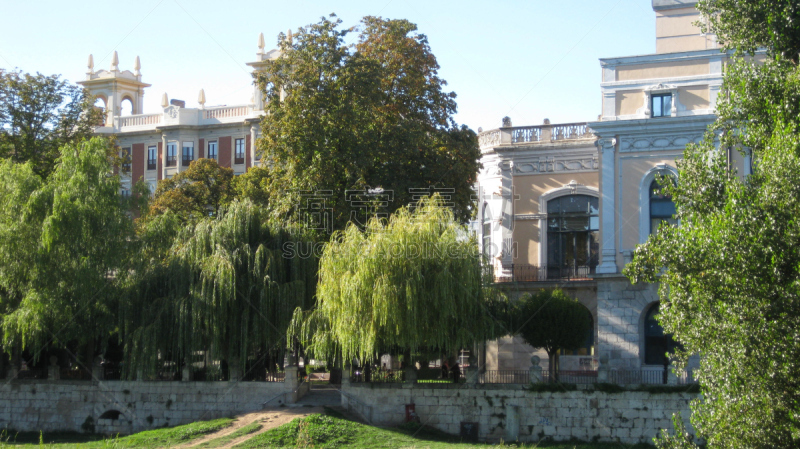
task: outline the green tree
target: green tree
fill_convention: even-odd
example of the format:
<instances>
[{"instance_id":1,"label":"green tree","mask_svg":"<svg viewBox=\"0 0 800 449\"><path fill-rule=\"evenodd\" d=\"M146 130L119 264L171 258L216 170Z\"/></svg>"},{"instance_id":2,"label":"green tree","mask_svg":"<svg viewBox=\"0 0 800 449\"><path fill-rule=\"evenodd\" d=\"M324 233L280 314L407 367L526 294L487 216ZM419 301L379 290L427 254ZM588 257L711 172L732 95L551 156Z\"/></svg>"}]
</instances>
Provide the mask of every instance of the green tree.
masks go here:
<instances>
[{"instance_id":1,"label":"green tree","mask_svg":"<svg viewBox=\"0 0 800 449\"><path fill-rule=\"evenodd\" d=\"M109 175L113 169L108 158L110 144L103 139L95 138L82 144L70 144L61 148L58 166L46 181L34 173L33 163L17 164L7 160L0 162L0 302L3 310L2 323L4 351L28 349L36 353L51 342L58 346L73 341L87 348L87 356L91 357L95 342L114 328L113 304L117 275L126 263L133 228L120 199L118 177Z\"/></svg>"},{"instance_id":2,"label":"green tree","mask_svg":"<svg viewBox=\"0 0 800 449\"><path fill-rule=\"evenodd\" d=\"M58 75L48 76L40 74L32 75L14 71L4 72L0 70L0 158L7 158L18 163L31 162L34 172L44 178L48 177L55 169L55 164L59 156L59 149L66 144L76 144L92 136L95 126L103 121L102 111L94 108L94 99L82 88L60 79Z\"/></svg>"},{"instance_id":3,"label":"green tree","mask_svg":"<svg viewBox=\"0 0 800 449\"><path fill-rule=\"evenodd\" d=\"M401 208L386 223L372 218L364 231L352 224L343 232L337 230L325 248L320 262L317 304L311 312L297 311L289 334L301 342L311 354L329 361L339 356L346 361L356 358L362 361L371 361L390 348L407 355L424 350L437 349L447 354L453 354L476 343L502 335L505 331L494 317L503 300L497 293L485 287L486 273L481 262L477 242L442 203L438 195L430 199L421 201L415 209Z\"/></svg>"},{"instance_id":4,"label":"green tree","mask_svg":"<svg viewBox=\"0 0 800 449\"><path fill-rule=\"evenodd\" d=\"M797 41L800 31L796 15L798 3L770 1L738 2L705 0L698 3L712 32L718 33L725 45L743 55L764 46L769 57L761 64L748 59L733 59L728 66L717 106L718 118L701 144L687 147L679 167L679 184L668 188L676 204L680 226L661 226L659 232L636 250L632 264L625 271L632 281L660 282L661 303L659 321L685 349L678 352L679 362L695 352L701 354L700 368L693 372L703 388L703 399L693 403L692 423L697 433L712 447L796 447L800 442L800 344L797 337L800 333L800 225L797 219L800 214L800 75L797 64ZM755 172L744 179L730 169L725 153L719 148L751 154ZM659 443L662 447L690 447L694 445L679 427L674 437L666 435Z\"/></svg>"},{"instance_id":5,"label":"green tree","mask_svg":"<svg viewBox=\"0 0 800 449\"><path fill-rule=\"evenodd\" d=\"M313 257L284 257L286 244L298 245L306 240L302 233L295 233L269 222L264 211L250 202L234 201L217 215L186 223L174 213L166 212L148 221L140 232L140 259L126 280L127 288L124 301L120 304L120 327L125 348L127 376L132 376L139 369L148 376L164 368L165 359L180 365L198 351L207 351L212 359L225 360L233 367L244 367L256 352L273 353L273 360L283 360L275 355L286 346L286 331L295 309L311 309L315 292L317 259Z\"/></svg>"},{"instance_id":6,"label":"green tree","mask_svg":"<svg viewBox=\"0 0 800 449\"><path fill-rule=\"evenodd\" d=\"M438 189L453 189L449 195L458 221L466 222L472 215L472 188L478 171L480 154L475 133L467 128L457 126L452 117L456 110L455 93L443 91L447 82L438 77L438 64L425 35L418 33L415 25L407 21L364 17L356 43L346 46L345 38L356 29L340 30L340 20L323 18L320 22L300 29L291 39L281 36L279 44L283 56L267 63L257 77L266 102L259 149L268 163L270 207L280 217L292 216L301 202L302 192L329 191L332 195L328 200L335 229L340 229L361 211L345 192L349 190L363 193L358 201L369 201L369 189L391 190L394 195L384 212L389 213L414 202L412 188L432 192Z\"/></svg>"},{"instance_id":7,"label":"green tree","mask_svg":"<svg viewBox=\"0 0 800 449\"><path fill-rule=\"evenodd\" d=\"M517 332L523 339L527 343L535 348L543 348L547 352L549 360L550 381L558 381L559 363L559 350L575 350L580 348L586 343L587 337L590 333L592 320L590 311L575 299L569 297L560 289L555 290L542 290L534 294L526 294L517 302L511 306L510 312L509 328Z\"/></svg>"},{"instance_id":8,"label":"green tree","mask_svg":"<svg viewBox=\"0 0 800 449\"><path fill-rule=\"evenodd\" d=\"M195 222L204 217L218 215L222 207L232 201L235 195L233 183L233 169L219 166L215 160L202 158L191 163L189 168L168 179L161 180L158 184L153 198L150 202L148 216L160 215L169 210L176 214L185 221Z\"/></svg>"}]
</instances>

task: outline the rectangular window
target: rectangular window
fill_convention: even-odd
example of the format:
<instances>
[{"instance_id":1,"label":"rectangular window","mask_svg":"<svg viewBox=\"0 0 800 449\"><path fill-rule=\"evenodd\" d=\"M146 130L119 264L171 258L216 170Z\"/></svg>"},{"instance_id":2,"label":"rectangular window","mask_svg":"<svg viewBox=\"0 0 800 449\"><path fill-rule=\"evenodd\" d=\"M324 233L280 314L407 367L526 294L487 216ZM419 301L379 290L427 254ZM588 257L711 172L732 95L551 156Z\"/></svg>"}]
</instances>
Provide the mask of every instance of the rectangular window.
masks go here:
<instances>
[{"instance_id":1,"label":"rectangular window","mask_svg":"<svg viewBox=\"0 0 800 449\"><path fill-rule=\"evenodd\" d=\"M652 113L652 117L667 117L671 116L672 106L672 94L653 94L652 97L652 103L651 107Z\"/></svg>"},{"instance_id":2,"label":"rectangular window","mask_svg":"<svg viewBox=\"0 0 800 449\"><path fill-rule=\"evenodd\" d=\"M217 142L215 141L211 141L209 142L208 143L208 148L207 155L208 159L212 159L216 160L218 159L217 146Z\"/></svg>"},{"instance_id":3,"label":"rectangular window","mask_svg":"<svg viewBox=\"0 0 800 449\"><path fill-rule=\"evenodd\" d=\"M122 148L120 155L122 159L122 172L127 173L131 172L131 150L128 146L128 148Z\"/></svg>"},{"instance_id":4,"label":"rectangular window","mask_svg":"<svg viewBox=\"0 0 800 449\"><path fill-rule=\"evenodd\" d=\"M245 138L240 138L235 140L235 159L234 164L244 164L245 160Z\"/></svg>"},{"instance_id":5,"label":"rectangular window","mask_svg":"<svg viewBox=\"0 0 800 449\"><path fill-rule=\"evenodd\" d=\"M177 154L177 142L168 142L167 145L167 162L166 164L168 167L172 167L176 166L177 158L176 160Z\"/></svg>"},{"instance_id":6,"label":"rectangular window","mask_svg":"<svg viewBox=\"0 0 800 449\"><path fill-rule=\"evenodd\" d=\"M157 167L157 146L149 146L148 149L147 170L155 170Z\"/></svg>"},{"instance_id":7,"label":"rectangular window","mask_svg":"<svg viewBox=\"0 0 800 449\"><path fill-rule=\"evenodd\" d=\"M193 142L183 142L182 149L182 166L188 167L194 159L194 153Z\"/></svg>"}]
</instances>

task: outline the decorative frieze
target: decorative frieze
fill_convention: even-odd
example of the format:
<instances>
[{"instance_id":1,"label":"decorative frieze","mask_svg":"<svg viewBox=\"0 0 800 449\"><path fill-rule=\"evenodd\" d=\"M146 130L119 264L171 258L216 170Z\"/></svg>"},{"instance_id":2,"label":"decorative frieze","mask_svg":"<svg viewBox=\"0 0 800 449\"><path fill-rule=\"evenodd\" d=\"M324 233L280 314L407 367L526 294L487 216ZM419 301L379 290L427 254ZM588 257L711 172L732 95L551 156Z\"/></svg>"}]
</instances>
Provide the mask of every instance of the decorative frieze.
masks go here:
<instances>
[{"instance_id":1,"label":"decorative frieze","mask_svg":"<svg viewBox=\"0 0 800 449\"><path fill-rule=\"evenodd\" d=\"M673 150L677 149L681 150L685 149L686 145L690 143L699 143L703 138L702 134L684 135L661 136L625 138L620 140L620 152L635 152L649 150Z\"/></svg>"},{"instance_id":2,"label":"decorative frieze","mask_svg":"<svg viewBox=\"0 0 800 449\"><path fill-rule=\"evenodd\" d=\"M599 163L597 157L588 157L564 159L553 157L545 157L530 161L516 162L514 166L514 174L521 174L552 173L561 172L590 171L596 171L599 167Z\"/></svg>"}]
</instances>

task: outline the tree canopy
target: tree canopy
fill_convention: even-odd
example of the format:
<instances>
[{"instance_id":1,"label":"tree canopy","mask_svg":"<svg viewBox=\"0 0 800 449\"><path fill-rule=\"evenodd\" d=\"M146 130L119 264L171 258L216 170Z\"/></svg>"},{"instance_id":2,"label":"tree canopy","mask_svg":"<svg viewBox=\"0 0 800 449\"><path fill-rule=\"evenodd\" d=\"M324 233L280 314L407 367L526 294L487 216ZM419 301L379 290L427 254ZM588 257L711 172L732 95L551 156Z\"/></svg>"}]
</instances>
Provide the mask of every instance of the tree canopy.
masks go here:
<instances>
[{"instance_id":1,"label":"tree canopy","mask_svg":"<svg viewBox=\"0 0 800 449\"><path fill-rule=\"evenodd\" d=\"M59 148L68 144L76 144L92 136L95 126L103 121L102 111L94 108L94 99L82 88L60 79L58 75L48 76L40 74L33 75L14 71L0 72L0 158L6 158L18 163L31 162L33 170L38 175L47 178L55 169L55 163L59 156Z\"/></svg>"},{"instance_id":2,"label":"tree canopy","mask_svg":"<svg viewBox=\"0 0 800 449\"><path fill-rule=\"evenodd\" d=\"M509 327L521 336L526 343L536 348L543 348L548 353L550 376L551 381L558 380L559 363L559 351L563 349L570 350L576 350L584 345L591 331L592 317L588 309L575 299L568 296L560 289L554 290L542 290L534 294L527 293L511 306Z\"/></svg>"},{"instance_id":3,"label":"tree canopy","mask_svg":"<svg viewBox=\"0 0 800 449\"><path fill-rule=\"evenodd\" d=\"M504 301L494 292L485 288L486 276L474 237L456 221L450 210L442 206L440 197L435 196L419 203L418 208L401 208L385 222L373 217L363 231L352 223L344 232L336 231L325 248L320 264L316 307L310 312L297 311L289 334L300 340L311 354L330 360L339 355L346 361L356 358L362 361L370 361L391 349L405 354L426 350L436 349L452 354L463 348L472 348L474 343L497 337L505 333L501 323L495 319L497 306Z\"/></svg>"},{"instance_id":4,"label":"tree canopy","mask_svg":"<svg viewBox=\"0 0 800 449\"><path fill-rule=\"evenodd\" d=\"M304 192L328 192L327 205L332 215L333 229L343 229L348 220L367 222L363 204L370 201L370 190L381 189L388 193L381 199L387 207L379 211L388 214L416 201L420 193L447 192L458 220L465 223L472 215L472 188L478 171L480 154L475 133L464 126L457 126L452 117L456 110L455 94L444 90L447 83L438 76L438 64L425 35L418 33L416 25L407 21L365 17L358 28L340 29L341 21L333 17L300 29L290 38L282 35L279 40L280 57L267 63L257 77L266 102L259 149L267 162L272 212L282 217L294 215ZM348 45L344 40L360 29L354 44Z\"/></svg>"},{"instance_id":5,"label":"tree canopy","mask_svg":"<svg viewBox=\"0 0 800 449\"><path fill-rule=\"evenodd\" d=\"M683 361L688 354L701 353L700 367L693 372L703 388L703 399L694 402L692 420L696 432L712 447L796 447L800 441L800 347L800 253L800 227L796 218L800 215L800 101L800 73L798 69L796 40L800 34L797 18L797 2L737 2L705 0L698 4L710 27L728 47L745 54L763 46L771 57L761 64L749 59L734 58L727 68L717 106L718 119L701 144L688 146L679 165L679 183L668 188L676 205L680 226L664 226L635 252L634 259L625 272L634 281L660 282L661 303L659 321L686 350L678 353ZM753 173L745 178L731 170L725 152L738 150L752 157ZM672 437L666 436L659 444L665 447L693 447L681 430Z\"/></svg>"}]
</instances>

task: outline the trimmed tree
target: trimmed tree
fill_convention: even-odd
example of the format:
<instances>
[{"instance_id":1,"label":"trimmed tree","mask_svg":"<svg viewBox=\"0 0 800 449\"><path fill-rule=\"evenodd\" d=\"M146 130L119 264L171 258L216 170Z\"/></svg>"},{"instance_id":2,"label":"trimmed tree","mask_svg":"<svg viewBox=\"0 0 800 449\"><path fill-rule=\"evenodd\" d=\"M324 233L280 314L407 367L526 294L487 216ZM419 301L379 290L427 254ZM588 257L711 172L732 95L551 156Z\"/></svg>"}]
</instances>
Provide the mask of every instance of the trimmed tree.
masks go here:
<instances>
[{"instance_id":1,"label":"trimmed tree","mask_svg":"<svg viewBox=\"0 0 800 449\"><path fill-rule=\"evenodd\" d=\"M523 339L527 343L535 348L542 348L547 352L549 360L550 381L558 381L559 365L559 350L576 350L583 346L591 329L592 321L591 314L588 309L575 299L569 297L560 289L553 290L542 290L534 294L526 294L516 303L511 308L510 328L515 330Z\"/></svg>"}]
</instances>

